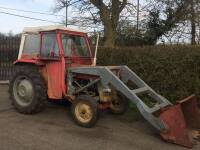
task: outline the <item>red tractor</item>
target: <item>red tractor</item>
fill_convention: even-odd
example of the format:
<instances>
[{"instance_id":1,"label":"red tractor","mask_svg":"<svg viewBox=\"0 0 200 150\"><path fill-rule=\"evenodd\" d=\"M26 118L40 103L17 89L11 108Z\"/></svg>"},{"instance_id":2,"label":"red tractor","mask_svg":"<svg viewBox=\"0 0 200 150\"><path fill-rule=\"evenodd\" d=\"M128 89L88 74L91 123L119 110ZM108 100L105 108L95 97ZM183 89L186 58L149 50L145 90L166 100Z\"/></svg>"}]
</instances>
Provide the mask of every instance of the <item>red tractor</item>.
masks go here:
<instances>
[{"instance_id":1,"label":"red tractor","mask_svg":"<svg viewBox=\"0 0 200 150\"><path fill-rule=\"evenodd\" d=\"M110 109L113 114L123 114L126 110L128 106L128 101L133 102L137 107L146 120L150 122L160 133L161 137L166 140L171 142L189 147L191 147L192 143L187 132L186 123L190 124L193 127L200 127L200 120L198 110L194 96L188 98L174 106L165 98L158 94L141 79L131 70L126 66L96 66L96 58L97 50L95 53L95 58L93 58L89 44L90 43L86 33L69 29L61 26L48 26L44 27L25 28L22 35L21 43L18 58L14 63L15 71L10 82L10 86L9 90L11 99L14 106L20 113L31 114L39 112L44 109L46 100L57 101L62 99L72 102L71 112L76 123L84 127L90 127L94 126L98 119L98 115L99 109ZM149 106L142 100L140 96L145 94L151 97L151 102L154 106ZM131 82L135 85L133 89L127 85Z\"/></svg>"}]
</instances>

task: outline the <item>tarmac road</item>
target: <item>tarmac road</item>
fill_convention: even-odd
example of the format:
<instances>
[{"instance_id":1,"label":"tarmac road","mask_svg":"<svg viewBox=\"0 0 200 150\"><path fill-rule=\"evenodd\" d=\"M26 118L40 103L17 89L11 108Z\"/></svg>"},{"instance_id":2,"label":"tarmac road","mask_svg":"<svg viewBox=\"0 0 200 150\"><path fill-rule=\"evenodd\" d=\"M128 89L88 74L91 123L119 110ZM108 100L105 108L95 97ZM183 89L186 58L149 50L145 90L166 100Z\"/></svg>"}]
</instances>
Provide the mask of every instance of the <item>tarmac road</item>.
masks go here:
<instances>
[{"instance_id":1,"label":"tarmac road","mask_svg":"<svg viewBox=\"0 0 200 150\"><path fill-rule=\"evenodd\" d=\"M115 116L105 113L101 116L97 124L94 128L88 129L83 128L78 126L72 121L69 109L69 106L48 103L47 108L41 113L34 115L24 115L17 113L11 105L9 100L7 91L8 87L5 85L0 85L0 150L148 150L181 150L185 148L172 144L167 143L161 140L159 136L156 132L141 116L134 112L130 111L126 114L122 116ZM193 149L200 150L200 142Z\"/></svg>"}]
</instances>

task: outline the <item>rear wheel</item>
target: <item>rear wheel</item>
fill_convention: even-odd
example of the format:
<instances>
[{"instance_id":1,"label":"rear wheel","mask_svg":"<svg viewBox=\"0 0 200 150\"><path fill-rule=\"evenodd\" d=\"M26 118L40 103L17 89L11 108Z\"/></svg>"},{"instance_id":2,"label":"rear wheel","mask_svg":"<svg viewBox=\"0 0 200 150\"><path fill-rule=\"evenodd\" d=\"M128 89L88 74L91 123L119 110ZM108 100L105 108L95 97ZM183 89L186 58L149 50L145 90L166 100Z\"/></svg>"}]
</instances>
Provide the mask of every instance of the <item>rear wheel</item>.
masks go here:
<instances>
[{"instance_id":1,"label":"rear wheel","mask_svg":"<svg viewBox=\"0 0 200 150\"><path fill-rule=\"evenodd\" d=\"M72 103L72 107L71 109L74 121L79 125L88 128L93 127L96 123L98 119L98 112L97 101L91 97L86 95L80 95L82 96L78 96L74 102Z\"/></svg>"},{"instance_id":2,"label":"rear wheel","mask_svg":"<svg viewBox=\"0 0 200 150\"><path fill-rule=\"evenodd\" d=\"M21 113L27 114L31 114L39 112L43 110L44 108L46 97L47 99L46 88L45 83L40 74L38 71L37 67L33 66L16 66L15 72L11 80L10 81L9 91L11 100L12 100L12 103L17 110Z\"/></svg>"},{"instance_id":3,"label":"rear wheel","mask_svg":"<svg viewBox=\"0 0 200 150\"><path fill-rule=\"evenodd\" d=\"M118 115L122 115L123 114L127 111L128 107L128 100L122 96L121 95L117 95L112 101L110 107L111 113Z\"/></svg>"}]
</instances>

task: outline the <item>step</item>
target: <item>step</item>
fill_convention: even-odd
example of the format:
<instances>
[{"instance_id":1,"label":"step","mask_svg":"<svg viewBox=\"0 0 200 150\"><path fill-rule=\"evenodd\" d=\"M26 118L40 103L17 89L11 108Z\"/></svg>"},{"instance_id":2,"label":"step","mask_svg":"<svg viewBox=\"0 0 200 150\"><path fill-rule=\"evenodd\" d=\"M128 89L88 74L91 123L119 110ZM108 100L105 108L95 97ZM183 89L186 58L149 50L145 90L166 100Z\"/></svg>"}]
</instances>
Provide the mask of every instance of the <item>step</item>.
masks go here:
<instances>
[{"instance_id":1,"label":"step","mask_svg":"<svg viewBox=\"0 0 200 150\"><path fill-rule=\"evenodd\" d=\"M154 107L150 108L150 111L148 112L153 113L161 109L162 108L169 106L170 106L170 104L166 102L163 102L163 103L155 105Z\"/></svg>"},{"instance_id":2,"label":"step","mask_svg":"<svg viewBox=\"0 0 200 150\"><path fill-rule=\"evenodd\" d=\"M149 92L149 88L147 87L141 87L143 88L139 88L131 91L135 94L142 94L147 92L148 90Z\"/></svg>"}]
</instances>

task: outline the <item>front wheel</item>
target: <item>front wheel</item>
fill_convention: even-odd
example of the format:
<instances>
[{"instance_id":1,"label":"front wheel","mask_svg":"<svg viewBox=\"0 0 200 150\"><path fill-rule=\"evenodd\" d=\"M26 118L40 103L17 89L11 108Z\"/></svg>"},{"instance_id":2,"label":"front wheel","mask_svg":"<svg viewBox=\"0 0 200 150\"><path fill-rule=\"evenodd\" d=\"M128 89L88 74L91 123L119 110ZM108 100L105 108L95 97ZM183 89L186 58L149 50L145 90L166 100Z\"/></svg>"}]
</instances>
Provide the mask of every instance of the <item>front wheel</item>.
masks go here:
<instances>
[{"instance_id":1,"label":"front wheel","mask_svg":"<svg viewBox=\"0 0 200 150\"><path fill-rule=\"evenodd\" d=\"M111 113L117 115L121 115L125 113L127 111L129 102L128 101L126 98L120 95L117 95L112 101L110 107Z\"/></svg>"},{"instance_id":2,"label":"front wheel","mask_svg":"<svg viewBox=\"0 0 200 150\"><path fill-rule=\"evenodd\" d=\"M73 118L75 122L79 125L83 127L89 128L94 126L96 123L98 119L98 105L96 100L89 96L85 95L80 95L82 96L78 96L74 102L72 103L72 107L71 109Z\"/></svg>"}]
</instances>

